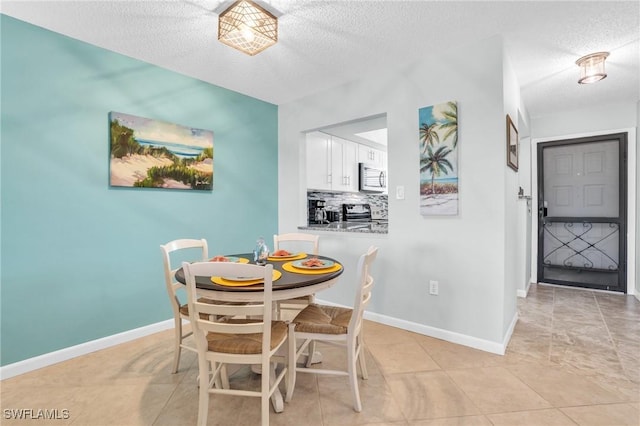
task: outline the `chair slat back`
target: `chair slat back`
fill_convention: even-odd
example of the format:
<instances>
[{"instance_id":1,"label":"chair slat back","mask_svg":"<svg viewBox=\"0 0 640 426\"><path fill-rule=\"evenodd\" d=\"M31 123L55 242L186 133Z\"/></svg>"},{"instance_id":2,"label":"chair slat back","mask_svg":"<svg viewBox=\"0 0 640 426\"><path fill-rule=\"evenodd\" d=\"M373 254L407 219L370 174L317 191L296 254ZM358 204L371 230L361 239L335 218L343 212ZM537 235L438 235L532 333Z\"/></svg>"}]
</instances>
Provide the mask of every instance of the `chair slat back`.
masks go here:
<instances>
[{"instance_id":1,"label":"chair slat back","mask_svg":"<svg viewBox=\"0 0 640 426\"><path fill-rule=\"evenodd\" d=\"M274 247L274 251L287 247L309 247L304 250L310 250L310 254L318 255L319 247L319 235L300 233L287 233L283 234L275 234L273 237ZM287 244L282 245L283 242ZM301 244L295 244L297 243L303 243Z\"/></svg>"},{"instance_id":2,"label":"chair slat back","mask_svg":"<svg viewBox=\"0 0 640 426\"><path fill-rule=\"evenodd\" d=\"M359 259L357 268L358 274L357 279L356 296L353 311L348 328L348 333L358 333L362 326L363 314L371 299L371 293L375 279L370 274L371 266L377 255L378 247L370 246L366 254L361 255Z\"/></svg>"},{"instance_id":3,"label":"chair slat back","mask_svg":"<svg viewBox=\"0 0 640 426\"><path fill-rule=\"evenodd\" d=\"M244 334L259 333L263 334L262 350L268 352L270 345L272 310L272 293L273 265L263 266L248 264L221 262L198 262L192 263L184 262L183 267L186 284L190 318L197 343L206 345L206 332L212 332L234 334ZM255 304L212 304L198 302L198 290L196 286L196 277L214 277L212 276L230 277L256 277L264 280L263 300ZM234 319L224 318L231 316L253 316L252 322L247 323ZM209 319L202 318L203 315Z\"/></svg>"},{"instance_id":4,"label":"chair slat back","mask_svg":"<svg viewBox=\"0 0 640 426\"><path fill-rule=\"evenodd\" d=\"M201 314L223 316L238 315L253 316L262 315L263 307L263 303L239 304L232 304L221 302L217 302L213 300L208 300L208 302L204 303L196 301L196 308Z\"/></svg>"},{"instance_id":5,"label":"chair slat back","mask_svg":"<svg viewBox=\"0 0 640 426\"><path fill-rule=\"evenodd\" d=\"M177 291L184 286L175 279L175 272L179 269L181 261L185 261L185 256L191 255L191 260L206 261L208 258L208 245L206 239L177 239L160 246L163 259L163 264L166 288L174 311L178 310L180 306L180 302L177 296ZM174 258L181 258L176 260Z\"/></svg>"}]
</instances>

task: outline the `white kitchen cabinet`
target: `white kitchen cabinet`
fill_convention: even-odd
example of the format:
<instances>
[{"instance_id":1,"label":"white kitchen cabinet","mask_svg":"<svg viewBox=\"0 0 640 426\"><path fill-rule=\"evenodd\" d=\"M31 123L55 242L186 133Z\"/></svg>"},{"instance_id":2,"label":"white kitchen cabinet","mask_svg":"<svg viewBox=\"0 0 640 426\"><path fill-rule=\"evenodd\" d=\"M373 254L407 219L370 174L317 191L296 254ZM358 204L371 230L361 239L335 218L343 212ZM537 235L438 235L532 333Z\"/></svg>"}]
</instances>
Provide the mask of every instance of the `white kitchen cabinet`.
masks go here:
<instances>
[{"instance_id":1,"label":"white kitchen cabinet","mask_svg":"<svg viewBox=\"0 0 640 426\"><path fill-rule=\"evenodd\" d=\"M306 139L307 189L328 190L350 192L358 192L358 169L357 144L353 142L318 132L308 133Z\"/></svg>"},{"instance_id":2,"label":"white kitchen cabinet","mask_svg":"<svg viewBox=\"0 0 640 426\"><path fill-rule=\"evenodd\" d=\"M347 192L358 192L358 172L357 143L336 137L332 137L331 149L332 151L332 189Z\"/></svg>"},{"instance_id":3,"label":"white kitchen cabinet","mask_svg":"<svg viewBox=\"0 0 640 426\"><path fill-rule=\"evenodd\" d=\"M323 133L317 132L306 134L306 165L307 185L308 189L327 190L332 190L331 177L331 137Z\"/></svg>"},{"instance_id":4,"label":"white kitchen cabinet","mask_svg":"<svg viewBox=\"0 0 640 426\"><path fill-rule=\"evenodd\" d=\"M358 144L358 162L366 163L386 170L386 152L379 150L363 144Z\"/></svg>"},{"instance_id":5,"label":"white kitchen cabinet","mask_svg":"<svg viewBox=\"0 0 640 426\"><path fill-rule=\"evenodd\" d=\"M359 167L357 154L358 144L356 143L348 142L348 146L345 150L345 159L344 163L347 180L348 191L353 192L359 192Z\"/></svg>"}]
</instances>

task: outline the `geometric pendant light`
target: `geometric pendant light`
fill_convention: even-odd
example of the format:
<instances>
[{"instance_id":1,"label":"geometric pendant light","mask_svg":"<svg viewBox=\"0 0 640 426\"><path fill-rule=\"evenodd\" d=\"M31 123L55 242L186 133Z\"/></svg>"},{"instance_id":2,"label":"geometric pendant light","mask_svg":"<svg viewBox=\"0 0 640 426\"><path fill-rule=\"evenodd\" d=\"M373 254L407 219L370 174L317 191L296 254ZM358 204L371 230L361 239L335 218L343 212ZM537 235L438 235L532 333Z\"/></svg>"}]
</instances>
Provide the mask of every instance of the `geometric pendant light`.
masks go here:
<instances>
[{"instance_id":1,"label":"geometric pendant light","mask_svg":"<svg viewBox=\"0 0 640 426\"><path fill-rule=\"evenodd\" d=\"M219 15L218 36L219 41L252 56L264 50L277 42L277 18L272 14L257 4L250 0L238 0L226 10Z\"/></svg>"}]
</instances>

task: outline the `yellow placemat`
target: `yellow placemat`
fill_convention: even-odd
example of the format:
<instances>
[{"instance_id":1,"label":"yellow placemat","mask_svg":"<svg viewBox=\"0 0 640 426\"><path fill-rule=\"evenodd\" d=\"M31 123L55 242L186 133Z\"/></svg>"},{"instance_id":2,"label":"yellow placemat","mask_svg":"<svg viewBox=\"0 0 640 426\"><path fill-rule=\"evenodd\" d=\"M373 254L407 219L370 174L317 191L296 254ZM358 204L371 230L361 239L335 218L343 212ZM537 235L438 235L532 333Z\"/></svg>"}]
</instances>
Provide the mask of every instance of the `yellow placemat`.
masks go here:
<instances>
[{"instance_id":1,"label":"yellow placemat","mask_svg":"<svg viewBox=\"0 0 640 426\"><path fill-rule=\"evenodd\" d=\"M292 262L288 262L282 265L282 269L289 272L303 274L324 274L339 271L343 267L338 263L336 263L331 267L317 270L313 269L305 269L297 268L293 266Z\"/></svg>"},{"instance_id":2,"label":"yellow placemat","mask_svg":"<svg viewBox=\"0 0 640 426\"><path fill-rule=\"evenodd\" d=\"M248 286L256 284L263 283L263 279L257 279L253 280L241 281L229 280L219 276L215 276L210 278L213 283L225 286ZM273 270L272 279L274 281L278 280L282 276L281 272L277 270Z\"/></svg>"},{"instance_id":3,"label":"yellow placemat","mask_svg":"<svg viewBox=\"0 0 640 426\"><path fill-rule=\"evenodd\" d=\"M307 255L306 253L302 252L294 256L282 258L283 257L276 257L270 256L269 255L268 260L273 261L291 261L296 260L303 259L308 256Z\"/></svg>"}]
</instances>

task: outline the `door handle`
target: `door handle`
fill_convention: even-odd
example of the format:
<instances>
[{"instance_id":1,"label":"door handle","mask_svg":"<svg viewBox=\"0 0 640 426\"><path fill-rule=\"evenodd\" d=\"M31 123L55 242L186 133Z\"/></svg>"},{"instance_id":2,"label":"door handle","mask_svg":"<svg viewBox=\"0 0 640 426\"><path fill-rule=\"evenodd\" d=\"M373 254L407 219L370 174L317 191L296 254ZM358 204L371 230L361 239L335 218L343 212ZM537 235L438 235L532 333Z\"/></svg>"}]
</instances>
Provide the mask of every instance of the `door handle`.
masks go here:
<instances>
[{"instance_id":1,"label":"door handle","mask_svg":"<svg viewBox=\"0 0 640 426\"><path fill-rule=\"evenodd\" d=\"M540 207L539 208L539 217L543 219L546 217L547 217L547 207L542 206Z\"/></svg>"}]
</instances>

